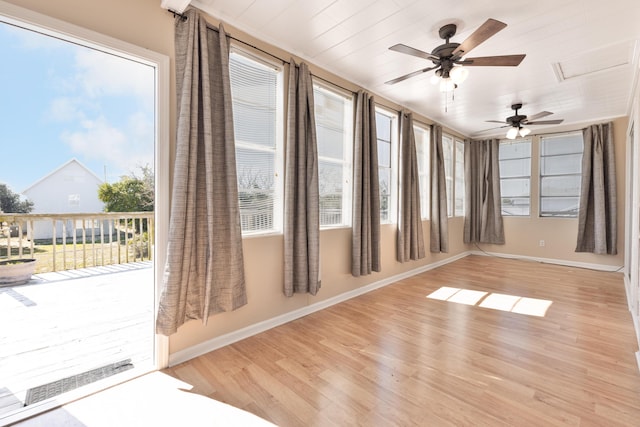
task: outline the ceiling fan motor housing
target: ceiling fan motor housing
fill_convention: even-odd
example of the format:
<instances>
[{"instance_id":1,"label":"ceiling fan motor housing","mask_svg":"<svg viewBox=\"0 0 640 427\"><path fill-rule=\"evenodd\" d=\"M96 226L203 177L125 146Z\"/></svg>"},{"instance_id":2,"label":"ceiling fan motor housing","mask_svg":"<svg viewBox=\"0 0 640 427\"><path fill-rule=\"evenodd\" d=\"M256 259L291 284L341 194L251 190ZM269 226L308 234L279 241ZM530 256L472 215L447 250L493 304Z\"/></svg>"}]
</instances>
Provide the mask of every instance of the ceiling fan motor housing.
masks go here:
<instances>
[{"instance_id":1,"label":"ceiling fan motor housing","mask_svg":"<svg viewBox=\"0 0 640 427\"><path fill-rule=\"evenodd\" d=\"M511 104L511 109L515 111L515 115L511 116L506 119L506 123L507 123L513 126L520 126L521 122L525 120L528 117L525 115L519 115L518 112L519 109L522 108L522 103Z\"/></svg>"}]
</instances>

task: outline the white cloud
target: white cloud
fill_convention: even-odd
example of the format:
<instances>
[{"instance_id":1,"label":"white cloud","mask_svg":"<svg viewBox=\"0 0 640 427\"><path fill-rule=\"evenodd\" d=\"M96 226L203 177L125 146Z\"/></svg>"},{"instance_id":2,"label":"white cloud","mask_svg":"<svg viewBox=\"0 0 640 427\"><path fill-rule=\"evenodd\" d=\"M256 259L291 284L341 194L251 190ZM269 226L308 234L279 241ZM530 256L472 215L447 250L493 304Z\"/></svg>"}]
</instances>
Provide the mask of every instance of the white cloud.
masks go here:
<instances>
[{"instance_id":1,"label":"white cloud","mask_svg":"<svg viewBox=\"0 0 640 427\"><path fill-rule=\"evenodd\" d=\"M50 119L63 122L76 120L84 118L84 114L79 107L79 103L78 99L67 97L54 98L49 107L47 114Z\"/></svg>"},{"instance_id":2,"label":"white cloud","mask_svg":"<svg viewBox=\"0 0 640 427\"><path fill-rule=\"evenodd\" d=\"M114 127L103 117L93 120L85 119L80 122L80 130L72 132L64 132L61 136L62 141L68 145L75 156L86 159L99 160L105 165L107 165L110 172L117 179L120 175L127 174L138 170L140 166L153 165L153 146L148 142L153 141L153 127L148 119L141 112L130 116L124 129Z\"/></svg>"},{"instance_id":3,"label":"white cloud","mask_svg":"<svg viewBox=\"0 0 640 427\"><path fill-rule=\"evenodd\" d=\"M143 102L147 102L154 97L154 69L146 65L114 55L90 49L82 49L76 53L76 80L80 85L86 95L93 97L104 95L131 95L137 97Z\"/></svg>"}]
</instances>

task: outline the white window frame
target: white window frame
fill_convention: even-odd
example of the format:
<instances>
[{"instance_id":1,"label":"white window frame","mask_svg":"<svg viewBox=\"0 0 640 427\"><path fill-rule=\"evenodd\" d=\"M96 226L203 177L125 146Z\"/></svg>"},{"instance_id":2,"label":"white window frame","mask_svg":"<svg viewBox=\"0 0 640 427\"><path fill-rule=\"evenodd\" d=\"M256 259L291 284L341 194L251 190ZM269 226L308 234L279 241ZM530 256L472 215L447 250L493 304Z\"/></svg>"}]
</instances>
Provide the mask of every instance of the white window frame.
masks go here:
<instances>
[{"instance_id":1,"label":"white window frame","mask_svg":"<svg viewBox=\"0 0 640 427\"><path fill-rule=\"evenodd\" d=\"M389 118L391 121L390 131L391 135L390 148L390 190L389 188L390 193L388 205L388 218L384 222L381 216L380 220L380 224L391 224L396 223L397 219L398 189L398 134L399 130L398 119L399 113L382 106L376 104L375 109L376 113L378 113ZM382 214L382 202L380 206ZM380 137L376 135L378 139ZM378 166L380 170L380 164Z\"/></svg>"},{"instance_id":2,"label":"white window frame","mask_svg":"<svg viewBox=\"0 0 640 427\"><path fill-rule=\"evenodd\" d=\"M529 143L529 156L517 157L506 159L499 159L500 164L503 161L522 160L529 159L529 173L525 175L510 176L506 177L502 176L503 168L500 169L501 173L500 179L501 183L501 190L502 188L502 183L506 181L515 180L522 180L526 179L529 183L528 187L529 191L527 195L519 195L512 198L525 199L525 198L529 200L528 207L528 214L515 214L505 213L504 203L505 199L505 195L501 195L501 211L503 216L514 217L531 217L531 178L532 156L532 152L533 142L531 138L519 138L514 140L508 139L499 140L500 148L504 145L510 145L519 144L527 142Z\"/></svg>"},{"instance_id":3,"label":"white window frame","mask_svg":"<svg viewBox=\"0 0 640 427\"><path fill-rule=\"evenodd\" d=\"M430 172L431 126L423 124L419 122L414 122L414 136L416 127L417 128L424 133L426 141L422 141L419 143L416 137L416 153L418 157L418 174L420 194L421 214L422 220L430 220ZM422 150L423 157L421 160L419 157L420 150L418 150L418 145L421 143L425 145ZM423 166L423 171L420 170L421 163Z\"/></svg>"},{"instance_id":4,"label":"white window frame","mask_svg":"<svg viewBox=\"0 0 640 427\"><path fill-rule=\"evenodd\" d=\"M453 151L454 151L453 161L454 165L453 184L453 217L465 217L465 188L464 151L464 142L462 139L454 137ZM460 200L460 204L458 205L458 200Z\"/></svg>"},{"instance_id":5,"label":"white window frame","mask_svg":"<svg viewBox=\"0 0 640 427\"><path fill-rule=\"evenodd\" d=\"M584 149L584 142L583 140L582 150L574 152L555 155L543 156L543 140L550 140L570 136L580 136L582 139L582 134L580 131L570 132L546 135L541 137L539 143L539 195L538 199L539 205L539 216L545 218L578 218L578 209L572 214L560 214L557 212L543 212L542 201L544 197L555 197L553 196L545 196L543 193L543 179L549 177L576 177L581 178L581 170L576 173L554 174L543 175L543 159L547 157L560 157L580 154L582 156ZM577 194L569 196L567 197L576 197L578 200L578 205L579 207L580 192L580 188L578 188Z\"/></svg>"},{"instance_id":6,"label":"white window frame","mask_svg":"<svg viewBox=\"0 0 640 427\"><path fill-rule=\"evenodd\" d=\"M170 60L168 56L79 26L8 3L0 1L0 21L84 46L114 54L118 56L148 65L155 69L155 146L154 168L155 172L155 243L154 263L155 281L154 285L155 293L154 307L158 304L165 264L169 230L170 195L169 174L157 172L169 170L170 122ZM18 413L13 412L0 416L0 424L11 424L62 405L80 397L80 393L69 393L26 407ZM162 335L155 335L153 363L158 370L169 365L169 338ZM138 376L138 371L130 374L123 374L83 387L82 394L88 395L118 384Z\"/></svg>"},{"instance_id":7,"label":"white window frame","mask_svg":"<svg viewBox=\"0 0 640 427\"><path fill-rule=\"evenodd\" d=\"M449 134L443 133L442 136L444 169L445 175L445 187L447 195L447 216L452 218L453 214L454 195L455 177L455 140L453 136ZM451 140L451 151L450 156L451 162L449 165L445 158L445 151L446 147L445 143L445 139Z\"/></svg>"},{"instance_id":8,"label":"white window frame","mask_svg":"<svg viewBox=\"0 0 640 427\"><path fill-rule=\"evenodd\" d=\"M323 81L314 78L313 85L315 89L320 90L343 99L345 104L344 123L344 127L343 159L339 160L335 158L323 157L318 151L318 160L333 163L338 165L342 165L343 175L341 216L343 220L338 224L320 224L320 228L324 229L346 227L350 227L352 220L352 190L353 158L354 102L354 94ZM316 141L320 145L321 141ZM323 212L320 212L321 217Z\"/></svg>"},{"instance_id":9,"label":"white window frame","mask_svg":"<svg viewBox=\"0 0 640 427\"><path fill-rule=\"evenodd\" d=\"M267 68L277 71L276 109L275 138L275 147L272 149L251 143L235 140L236 149L239 147L257 151L266 151L273 152L275 161L274 170L274 193L273 226L271 229L263 230L242 230L242 238L278 234L282 234L283 230L284 216L284 122L284 67L282 63L264 55L254 52L244 45L232 42L230 50L230 60L232 55L238 55L255 62Z\"/></svg>"}]
</instances>

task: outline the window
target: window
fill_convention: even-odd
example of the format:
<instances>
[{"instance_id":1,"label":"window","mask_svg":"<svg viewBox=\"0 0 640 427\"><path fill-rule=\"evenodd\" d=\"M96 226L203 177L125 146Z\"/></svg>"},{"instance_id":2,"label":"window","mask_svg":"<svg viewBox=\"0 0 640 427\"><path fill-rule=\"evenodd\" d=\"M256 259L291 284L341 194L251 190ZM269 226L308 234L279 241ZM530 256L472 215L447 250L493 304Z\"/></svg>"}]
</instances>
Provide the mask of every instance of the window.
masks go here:
<instances>
[{"instance_id":1,"label":"window","mask_svg":"<svg viewBox=\"0 0 640 427\"><path fill-rule=\"evenodd\" d=\"M282 162L282 71L281 67L263 61L237 50L233 50L230 56L230 74L233 108L239 200L242 231L244 235L270 232L282 231Z\"/></svg>"},{"instance_id":2,"label":"window","mask_svg":"<svg viewBox=\"0 0 640 427\"><path fill-rule=\"evenodd\" d=\"M581 166L583 147L582 133L572 133L568 134L542 137L540 143L540 216L561 217L577 217L579 206L579 200L581 184Z\"/></svg>"},{"instance_id":3,"label":"window","mask_svg":"<svg viewBox=\"0 0 640 427\"><path fill-rule=\"evenodd\" d=\"M507 216L530 216L530 184L531 162L531 140L527 139L511 140L500 140L499 151L499 160L500 174L502 215Z\"/></svg>"},{"instance_id":4,"label":"window","mask_svg":"<svg viewBox=\"0 0 640 427\"><path fill-rule=\"evenodd\" d=\"M451 136L443 134L442 137L442 141L444 165L447 200L447 215L452 216L453 199L454 195L453 193L454 167L454 141Z\"/></svg>"},{"instance_id":5,"label":"window","mask_svg":"<svg viewBox=\"0 0 640 427\"><path fill-rule=\"evenodd\" d=\"M464 207L465 194L464 177L465 172L464 167L464 141L455 138L455 173L454 200L454 216L464 216L465 212Z\"/></svg>"},{"instance_id":6,"label":"window","mask_svg":"<svg viewBox=\"0 0 640 427\"><path fill-rule=\"evenodd\" d=\"M316 85L314 87L314 104L317 135L320 223L320 227L350 225L351 214L352 138L353 119L352 104L352 95L344 95L323 85Z\"/></svg>"},{"instance_id":7,"label":"window","mask_svg":"<svg viewBox=\"0 0 640 427\"><path fill-rule=\"evenodd\" d=\"M395 189L395 166L397 131L397 114L380 108L376 106L376 125L379 172L380 214L380 220L382 224L394 222L396 209L395 208L397 195Z\"/></svg>"},{"instance_id":8,"label":"window","mask_svg":"<svg viewBox=\"0 0 640 427\"><path fill-rule=\"evenodd\" d=\"M428 127L418 124L414 124L414 131L416 146L420 195L421 213L422 219L429 219L430 205L430 130Z\"/></svg>"}]
</instances>

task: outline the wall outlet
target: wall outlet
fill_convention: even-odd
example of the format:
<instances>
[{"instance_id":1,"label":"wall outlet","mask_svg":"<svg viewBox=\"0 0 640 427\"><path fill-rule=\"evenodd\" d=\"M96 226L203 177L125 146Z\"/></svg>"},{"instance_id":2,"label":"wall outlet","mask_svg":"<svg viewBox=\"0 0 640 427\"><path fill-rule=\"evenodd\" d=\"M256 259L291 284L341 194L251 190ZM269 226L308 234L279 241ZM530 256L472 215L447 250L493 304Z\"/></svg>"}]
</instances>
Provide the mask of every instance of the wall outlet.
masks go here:
<instances>
[{"instance_id":1,"label":"wall outlet","mask_svg":"<svg viewBox=\"0 0 640 427\"><path fill-rule=\"evenodd\" d=\"M546 246L545 245L545 241L544 240L540 240L539 242L539 246L542 247Z\"/></svg>"}]
</instances>

